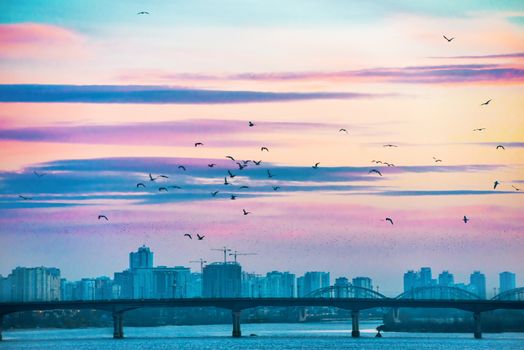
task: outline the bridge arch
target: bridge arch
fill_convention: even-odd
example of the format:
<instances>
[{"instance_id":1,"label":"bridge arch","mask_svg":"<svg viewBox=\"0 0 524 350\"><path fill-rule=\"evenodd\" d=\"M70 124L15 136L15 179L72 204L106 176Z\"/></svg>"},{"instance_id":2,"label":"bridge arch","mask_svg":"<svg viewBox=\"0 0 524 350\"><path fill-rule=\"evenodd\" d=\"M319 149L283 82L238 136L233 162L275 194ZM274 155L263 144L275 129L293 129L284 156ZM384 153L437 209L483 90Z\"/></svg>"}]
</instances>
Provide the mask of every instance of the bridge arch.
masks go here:
<instances>
[{"instance_id":1,"label":"bridge arch","mask_svg":"<svg viewBox=\"0 0 524 350\"><path fill-rule=\"evenodd\" d=\"M425 286L421 287L414 288L399 295L394 299L429 299L452 300L478 300L482 298L476 294L460 288L448 286Z\"/></svg>"},{"instance_id":2,"label":"bridge arch","mask_svg":"<svg viewBox=\"0 0 524 350\"><path fill-rule=\"evenodd\" d=\"M357 286L349 285L344 285L338 286L334 285L328 287L320 288L309 293L304 297L313 297L326 298L353 298L376 299L383 299L387 297L380 293L371 289L366 288Z\"/></svg>"},{"instance_id":3,"label":"bridge arch","mask_svg":"<svg viewBox=\"0 0 524 350\"><path fill-rule=\"evenodd\" d=\"M519 287L521 288L517 288L505 291L493 297L491 300L503 300L524 301L524 287Z\"/></svg>"}]
</instances>

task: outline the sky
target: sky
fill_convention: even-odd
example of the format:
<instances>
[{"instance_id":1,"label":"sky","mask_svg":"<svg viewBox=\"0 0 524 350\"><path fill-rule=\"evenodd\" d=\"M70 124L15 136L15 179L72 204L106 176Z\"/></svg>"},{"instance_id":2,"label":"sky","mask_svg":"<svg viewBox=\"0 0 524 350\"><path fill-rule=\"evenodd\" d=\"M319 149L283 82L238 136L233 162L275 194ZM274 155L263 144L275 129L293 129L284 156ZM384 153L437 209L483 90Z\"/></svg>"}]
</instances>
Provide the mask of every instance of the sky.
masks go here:
<instances>
[{"instance_id":1,"label":"sky","mask_svg":"<svg viewBox=\"0 0 524 350\"><path fill-rule=\"evenodd\" d=\"M128 253L145 243L154 251L156 265L200 267L189 260L221 261L222 253L210 249L225 247L254 255L237 257L244 270L261 274L270 271L331 271L331 278L369 276L384 294L395 295L401 292L404 271L430 265L435 275L444 269L455 273L457 282L467 282L471 271L480 270L487 275L489 291L498 286L498 272L515 271L518 285L524 285L524 28L523 1L311 1L98 1L0 1L0 274L5 276L16 266L55 266L69 279L107 275L128 268ZM184 233L206 235L203 241L189 240Z\"/></svg>"}]
</instances>

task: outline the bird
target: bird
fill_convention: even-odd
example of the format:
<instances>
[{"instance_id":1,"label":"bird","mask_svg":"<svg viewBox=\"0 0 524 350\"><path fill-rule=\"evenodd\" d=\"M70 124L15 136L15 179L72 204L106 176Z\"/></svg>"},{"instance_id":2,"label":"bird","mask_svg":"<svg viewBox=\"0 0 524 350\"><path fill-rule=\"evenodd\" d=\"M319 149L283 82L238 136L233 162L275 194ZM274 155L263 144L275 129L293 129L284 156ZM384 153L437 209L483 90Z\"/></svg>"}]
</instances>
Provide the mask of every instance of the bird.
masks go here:
<instances>
[{"instance_id":1,"label":"bird","mask_svg":"<svg viewBox=\"0 0 524 350\"><path fill-rule=\"evenodd\" d=\"M181 187L176 185L170 185L172 186L168 186L168 188L179 189L181 189Z\"/></svg>"},{"instance_id":2,"label":"bird","mask_svg":"<svg viewBox=\"0 0 524 350\"><path fill-rule=\"evenodd\" d=\"M434 161L437 162L442 162L442 160L435 157L433 157Z\"/></svg>"},{"instance_id":3,"label":"bird","mask_svg":"<svg viewBox=\"0 0 524 350\"><path fill-rule=\"evenodd\" d=\"M375 169L370 169L368 173L376 173L380 175L381 176L382 176L381 172L379 170Z\"/></svg>"},{"instance_id":4,"label":"bird","mask_svg":"<svg viewBox=\"0 0 524 350\"><path fill-rule=\"evenodd\" d=\"M312 166L313 169L317 169L319 164L321 163L318 162L316 163L314 163L316 164Z\"/></svg>"},{"instance_id":5,"label":"bird","mask_svg":"<svg viewBox=\"0 0 524 350\"><path fill-rule=\"evenodd\" d=\"M492 99L489 100L481 104L481 106L486 105L488 105Z\"/></svg>"},{"instance_id":6,"label":"bird","mask_svg":"<svg viewBox=\"0 0 524 350\"><path fill-rule=\"evenodd\" d=\"M166 175L160 175L157 177L166 178L170 178Z\"/></svg>"},{"instance_id":7,"label":"bird","mask_svg":"<svg viewBox=\"0 0 524 350\"><path fill-rule=\"evenodd\" d=\"M497 144L496 149L502 148L501 149L505 150L505 147L502 145L498 145Z\"/></svg>"},{"instance_id":8,"label":"bird","mask_svg":"<svg viewBox=\"0 0 524 350\"><path fill-rule=\"evenodd\" d=\"M345 128L341 128L340 130L339 128L339 132L346 132L344 133L348 134L348 132Z\"/></svg>"},{"instance_id":9,"label":"bird","mask_svg":"<svg viewBox=\"0 0 524 350\"><path fill-rule=\"evenodd\" d=\"M243 170L246 166L247 165L243 165L243 164L239 162L235 163L238 165L239 169L239 170Z\"/></svg>"},{"instance_id":10,"label":"bird","mask_svg":"<svg viewBox=\"0 0 524 350\"><path fill-rule=\"evenodd\" d=\"M451 42L454 38L455 37L449 38L448 38L444 35L442 36L449 42Z\"/></svg>"},{"instance_id":11,"label":"bird","mask_svg":"<svg viewBox=\"0 0 524 350\"><path fill-rule=\"evenodd\" d=\"M168 192L167 188L165 187L159 187L158 191L161 192L163 191Z\"/></svg>"},{"instance_id":12,"label":"bird","mask_svg":"<svg viewBox=\"0 0 524 350\"><path fill-rule=\"evenodd\" d=\"M234 174L230 172L232 171L229 170L227 171L230 177L233 178L237 175Z\"/></svg>"},{"instance_id":13,"label":"bird","mask_svg":"<svg viewBox=\"0 0 524 350\"><path fill-rule=\"evenodd\" d=\"M253 163L258 166L259 165L261 164L262 160L258 161L253 160Z\"/></svg>"},{"instance_id":14,"label":"bird","mask_svg":"<svg viewBox=\"0 0 524 350\"><path fill-rule=\"evenodd\" d=\"M198 234L197 235L198 240L203 240L205 236L206 235L202 235L202 236Z\"/></svg>"},{"instance_id":15,"label":"bird","mask_svg":"<svg viewBox=\"0 0 524 350\"><path fill-rule=\"evenodd\" d=\"M188 239L192 239L192 235L190 234L186 234L188 233L184 234L184 237L186 237L186 236L190 238Z\"/></svg>"},{"instance_id":16,"label":"bird","mask_svg":"<svg viewBox=\"0 0 524 350\"><path fill-rule=\"evenodd\" d=\"M146 187L145 184L141 183L137 183L136 185L137 189L139 187L144 187L145 188Z\"/></svg>"},{"instance_id":17,"label":"bird","mask_svg":"<svg viewBox=\"0 0 524 350\"><path fill-rule=\"evenodd\" d=\"M372 163L380 164L384 163L383 162L379 160L380 161L374 160L372 160Z\"/></svg>"},{"instance_id":18,"label":"bird","mask_svg":"<svg viewBox=\"0 0 524 350\"><path fill-rule=\"evenodd\" d=\"M387 165L388 167L395 166L393 163L384 162L383 164Z\"/></svg>"},{"instance_id":19,"label":"bird","mask_svg":"<svg viewBox=\"0 0 524 350\"><path fill-rule=\"evenodd\" d=\"M497 189L496 188L500 183L498 181L494 181L494 184L493 189Z\"/></svg>"},{"instance_id":20,"label":"bird","mask_svg":"<svg viewBox=\"0 0 524 350\"><path fill-rule=\"evenodd\" d=\"M211 193L211 194L214 198L219 192L220 191L215 191Z\"/></svg>"},{"instance_id":21,"label":"bird","mask_svg":"<svg viewBox=\"0 0 524 350\"><path fill-rule=\"evenodd\" d=\"M18 197L24 200L32 200L32 198L31 197L27 197L22 195L18 195Z\"/></svg>"},{"instance_id":22,"label":"bird","mask_svg":"<svg viewBox=\"0 0 524 350\"><path fill-rule=\"evenodd\" d=\"M226 158L228 158L233 161L235 161L235 159L231 156L226 156Z\"/></svg>"},{"instance_id":23,"label":"bird","mask_svg":"<svg viewBox=\"0 0 524 350\"><path fill-rule=\"evenodd\" d=\"M266 147L261 147L261 151L265 151L264 150L268 152L269 152L269 149Z\"/></svg>"},{"instance_id":24,"label":"bird","mask_svg":"<svg viewBox=\"0 0 524 350\"><path fill-rule=\"evenodd\" d=\"M471 219L467 218L468 217L464 215L463 218L463 222L465 223L469 223L467 222Z\"/></svg>"},{"instance_id":25,"label":"bird","mask_svg":"<svg viewBox=\"0 0 524 350\"><path fill-rule=\"evenodd\" d=\"M245 189L249 188L249 186L244 185L239 187L241 188L239 189Z\"/></svg>"},{"instance_id":26,"label":"bird","mask_svg":"<svg viewBox=\"0 0 524 350\"><path fill-rule=\"evenodd\" d=\"M246 209L241 209L243 210L243 215L247 215L251 213L251 212L244 210Z\"/></svg>"},{"instance_id":27,"label":"bird","mask_svg":"<svg viewBox=\"0 0 524 350\"><path fill-rule=\"evenodd\" d=\"M251 160L242 160L243 165L246 166L250 163L248 162L251 162Z\"/></svg>"},{"instance_id":28,"label":"bird","mask_svg":"<svg viewBox=\"0 0 524 350\"><path fill-rule=\"evenodd\" d=\"M149 15L149 12L145 11L141 11L136 14L138 15Z\"/></svg>"},{"instance_id":29,"label":"bird","mask_svg":"<svg viewBox=\"0 0 524 350\"><path fill-rule=\"evenodd\" d=\"M267 172L268 178L272 178L274 175L270 173L270 171L268 168Z\"/></svg>"},{"instance_id":30,"label":"bird","mask_svg":"<svg viewBox=\"0 0 524 350\"><path fill-rule=\"evenodd\" d=\"M45 176L47 174L45 173L39 173L35 171L33 171L33 174L40 178L41 177Z\"/></svg>"},{"instance_id":31,"label":"bird","mask_svg":"<svg viewBox=\"0 0 524 350\"><path fill-rule=\"evenodd\" d=\"M103 215L98 215L98 220L102 219L102 218L106 220L107 222L108 220L107 216Z\"/></svg>"},{"instance_id":32,"label":"bird","mask_svg":"<svg viewBox=\"0 0 524 350\"><path fill-rule=\"evenodd\" d=\"M208 164L209 169L210 168L212 168L217 165L214 163L210 163L212 164Z\"/></svg>"},{"instance_id":33,"label":"bird","mask_svg":"<svg viewBox=\"0 0 524 350\"><path fill-rule=\"evenodd\" d=\"M251 127L255 126L255 124L253 122L249 121L249 125L248 123L249 127Z\"/></svg>"},{"instance_id":34,"label":"bird","mask_svg":"<svg viewBox=\"0 0 524 350\"><path fill-rule=\"evenodd\" d=\"M387 221L389 221L391 224L392 226L394 224L392 219L388 217L384 220Z\"/></svg>"},{"instance_id":35,"label":"bird","mask_svg":"<svg viewBox=\"0 0 524 350\"><path fill-rule=\"evenodd\" d=\"M154 181L159 177L153 177L151 173L149 173L149 177L150 181Z\"/></svg>"},{"instance_id":36,"label":"bird","mask_svg":"<svg viewBox=\"0 0 524 350\"><path fill-rule=\"evenodd\" d=\"M472 130L474 131L483 131L487 128L476 128L474 129Z\"/></svg>"},{"instance_id":37,"label":"bird","mask_svg":"<svg viewBox=\"0 0 524 350\"><path fill-rule=\"evenodd\" d=\"M390 144L387 144L383 145L383 147L399 147L396 145Z\"/></svg>"},{"instance_id":38,"label":"bird","mask_svg":"<svg viewBox=\"0 0 524 350\"><path fill-rule=\"evenodd\" d=\"M517 186L512 185L512 189L513 187L516 191L520 191L520 188L515 187Z\"/></svg>"},{"instance_id":39,"label":"bird","mask_svg":"<svg viewBox=\"0 0 524 350\"><path fill-rule=\"evenodd\" d=\"M273 190L276 191L281 187L279 186L272 186Z\"/></svg>"},{"instance_id":40,"label":"bird","mask_svg":"<svg viewBox=\"0 0 524 350\"><path fill-rule=\"evenodd\" d=\"M204 144L200 142L198 142L194 144L194 147L201 146L205 145Z\"/></svg>"},{"instance_id":41,"label":"bird","mask_svg":"<svg viewBox=\"0 0 524 350\"><path fill-rule=\"evenodd\" d=\"M235 200L237 197L237 195L231 194L230 198L231 200Z\"/></svg>"},{"instance_id":42,"label":"bird","mask_svg":"<svg viewBox=\"0 0 524 350\"><path fill-rule=\"evenodd\" d=\"M227 181L227 177L224 177L224 185L229 185L231 184Z\"/></svg>"},{"instance_id":43,"label":"bird","mask_svg":"<svg viewBox=\"0 0 524 350\"><path fill-rule=\"evenodd\" d=\"M182 169L183 171L187 171L186 170L185 166L181 165L180 166L179 164L178 169Z\"/></svg>"}]
</instances>

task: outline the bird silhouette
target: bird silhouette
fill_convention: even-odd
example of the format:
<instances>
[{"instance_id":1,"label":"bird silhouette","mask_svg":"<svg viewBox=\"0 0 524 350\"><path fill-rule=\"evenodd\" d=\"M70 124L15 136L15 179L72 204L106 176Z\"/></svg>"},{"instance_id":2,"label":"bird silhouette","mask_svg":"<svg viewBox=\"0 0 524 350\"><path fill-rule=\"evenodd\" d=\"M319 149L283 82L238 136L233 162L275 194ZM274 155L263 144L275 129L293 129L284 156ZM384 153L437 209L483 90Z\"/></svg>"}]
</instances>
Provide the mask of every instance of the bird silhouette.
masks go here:
<instances>
[{"instance_id":1,"label":"bird silhouette","mask_svg":"<svg viewBox=\"0 0 524 350\"><path fill-rule=\"evenodd\" d=\"M227 156L225 157L231 160L234 161L236 160L231 156Z\"/></svg>"},{"instance_id":2,"label":"bird silhouette","mask_svg":"<svg viewBox=\"0 0 524 350\"><path fill-rule=\"evenodd\" d=\"M151 173L149 173L149 177L150 181L157 181L155 180L159 177L153 177Z\"/></svg>"},{"instance_id":3,"label":"bird silhouette","mask_svg":"<svg viewBox=\"0 0 524 350\"><path fill-rule=\"evenodd\" d=\"M144 187L145 188L146 187L145 184L141 183L137 183L136 185L137 189L139 187Z\"/></svg>"},{"instance_id":4,"label":"bird silhouette","mask_svg":"<svg viewBox=\"0 0 524 350\"><path fill-rule=\"evenodd\" d=\"M22 195L18 195L18 197L24 200L32 200L32 197L27 197Z\"/></svg>"},{"instance_id":5,"label":"bird silhouette","mask_svg":"<svg viewBox=\"0 0 524 350\"><path fill-rule=\"evenodd\" d=\"M261 147L261 151L265 151L264 150L268 152L269 152L269 149L266 147Z\"/></svg>"},{"instance_id":6,"label":"bird silhouette","mask_svg":"<svg viewBox=\"0 0 524 350\"><path fill-rule=\"evenodd\" d=\"M246 209L241 209L243 210L243 214L244 216L250 214L251 212L244 210Z\"/></svg>"},{"instance_id":7,"label":"bird silhouette","mask_svg":"<svg viewBox=\"0 0 524 350\"><path fill-rule=\"evenodd\" d=\"M476 128L474 129L472 130L474 131L483 131L487 128Z\"/></svg>"},{"instance_id":8,"label":"bird silhouette","mask_svg":"<svg viewBox=\"0 0 524 350\"><path fill-rule=\"evenodd\" d=\"M227 171L230 177L230 178L234 178L236 175L230 172L232 171L229 170Z\"/></svg>"},{"instance_id":9,"label":"bird silhouette","mask_svg":"<svg viewBox=\"0 0 524 350\"><path fill-rule=\"evenodd\" d=\"M494 184L493 189L496 189L497 187L500 183L498 181L494 181Z\"/></svg>"},{"instance_id":10,"label":"bird silhouette","mask_svg":"<svg viewBox=\"0 0 524 350\"><path fill-rule=\"evenodd\" d=\"M382 176L381 172L379 170L375 169L370 169L368 173L376 173L381 176Z\"/></svg>"},{"instance_id":11,"label":"bird silhouette","mask_svg":"<svg viewBox=\"0 0 524 350\"><path fill-rule=\"evenodd\" d=\"M437 162L442 162L442 160L435 157L433 157L434 161Z\"/></svg>"},{"instance_id":12,"label":"bird silhouette","mask_svg":"<svg viewBox=\"0 0 524 350\"><path fill-rule=\"evenodd\" d=\"M197 235L198 240L203 240L205 236L206 235L202 235L202 236L198 234Z\"/></svg>"},{"instance_id":13,"label":"bird silhouette","mask_svg":"<svg viewBox=\"0 0 524 350\"><path fill-rule=\"evenodd\" d=\"M313 169L317 169L319 164L321 163L318 162L316 163L314 163L316 164L312 166Z\"/></svg>"},{"instance_id":14,"label":"bird silhouette","mask_svg":"<svg viewBox=\"0 0 524 350\"><path fill-rule=\"evenodd\" d=\"M372 160L372 163L380 164L384 163L382 161L378 160L379 161L375 160Z\"/></svg>"},{"instance_id":15,"label":"bird silhouette","mask_svg":"<svg viewBox=\"0 0 524 350\"><path fill-rule=\"evenodd\" d=\"M194 144L194 147L201 146L205 145L204 144L200 142L198 142Z\"/></svg>"},{"instance_id":16,"label":"bird silhouette","mask_svg":"<svg viewBox=\"0 0 524 350\"><path fill-rule=\"evenodd\" d=\"M239 187L241 188L239 189L245 189L249 188L249 186L244 185Z\"/></svg>"},{"instance_id":17,"label":"bird silhouette","mask_svg":"<svg viewBox=\"0 0 524 350\"><path fill-rule=\"evenodd\" d=\"M497 144L496 149L500 149L498 148L505 150L505 147L502 145L498 145Z\"/></svg>"},{"instance_id":18,"label":"bird silhouette","mask_svg":"<svg viewBox=\"0 0 524 350\"><path fill-rule=\"evenodd\" d=\"M33 171L33 174L40 178L41 177L45 176L47 174L45 173L39 173L35 171Z\"/></svg>"},{"instance_id":19,"label":"bird silhouette","mask_svg":"<svg viewBox=\"0 0 524 350\"><path fill-rule=\"evenodd\" d=\"M272 186L273 190L276 191L281 188L279 187L281 186Z\"/></svg>"},{"instance_id":20,"label":"bird silhouette","mask_svg":"<svg viewBox=\"0 0 524 350\"><path fill-rule=\"evenodd\" d=\"M188 233L184 234L184 237L186 237L186 236L190 238L188 239L192 239L192 235L190 234L186 234Z\"/></svg>"},{"instance_id":21,"label":"bird silhouette","mask_svg":"<svg viewBox=\"0 0 524 350\"><path fill-rule=\"evenodd\" d=\"M387 165L389 167L396 166L392 163L384 162L383 164Z\"/></svg>"},{"instance_id":22,"label":"bird silhouette","mask_svg":"<svg viewBox=\"0 0 524 350\"><path fill-rule=\"evenodd\" d=\"M105 219L107 222L108 220L107 216L103 215L98 215L98 220L103 219Z\"/></svg>"},{"instance_id":23,"label":"bird silhouette","mask_svg":"<svg viewBox=\"0 0 524 350\"><path fill-rule=\"evenodd\" d=\"M392 226L394 224L392 219L388 217L384 220L387 221L389 221L391 224Z\"/></svg>"},{"instance_id":24,"label":"bird silhouette","mask_svg":"<svg viewBox=\"0 0 524 350\"><path fill-rule=\"evenodd\" d=\"M141 11L136 14L138 15L149 15L149 12L145 11Z\"/></svg>"},{"instance_id":25,"label":"bird silhouette","mask_svg":"<svg viewBox=\"0 0 524 350\"><path fill-rule=\"evenodd\" d=\"M271 173L269 169L267 171L268 178L271 178L275 175L271 174Z\"/></svg>"},{"instance_id":26,"label":"bird silhouette","mask_svg":"<svg viewBox=\"0 0 524 350\"><path fill-rule=\"evenodd\" d=\"M224 177L224 185L229 185L231 184L227 181L227 177Z\"/></svg>"},{"instance_id":27,"label":"bird silhouette","mask_svg":"<svg viewBox=\"0 0 524 350\"><path fill-rule=\"evenodd\" d=\"M249 125L248 123L249 127L252 127L256 125L250 121L249 120Z\"/></svg>"},{"instance_id":28,"label":"bird silhouette","mask_svg":"<svg viewBox=\"0 0 524 350\"><path fill-rule=\"evenodd\" d=\"M339 132L346 132L344 133L348 134L348 132L345 128L341 128L340 130L339 128Z\"/></svg>"},{"instance_id":29,"label":"bird silhouette","mask_svg":"<svg viewBox=\"0 0 524 350\"><path fill-rule=\"evenodd\" d=\"M387 144L383 145L383 147L399 147L397 145L391 144Z\"/></svg>"},{"instance_id":30,"label":"bird silhouette","mask_svg":"<svg viewBox=\"0 0 524 350\"><path fill-rule=\"evenodd\" d=\"M170 178L166 175L160 175L157 177L162 178Z\"/></svg>"},{"instance_id":31,"label":"bird silhouette","mask_svg":"<svg viewBox=\"0 0 524 350\"><path fill-rule=\"evenodd\" d=\"M237 197L237 195L231 194L230 198L231 200L235 200Z\"/></svg>"},{"instance_id":32,"label":"bird silhouette","mask_svg":"<svg viewBox=\"0 0 524 350\"><path fill-rule=\"evenodd\" d=\"M449 38L447 38L444 34L443 37L448 41L446 42L451 42L454 38L455 37Z\"/></svg>"},{"instance_id":33,"label":"bird silhouette","mask_svg":"<svg viewBox=\"0 0 524 350\"><path fill-rule=\"evenodd\" d=\"M247 165L243 165L243 164L239 162L235 163L238 165L239 169L239 170L243 170L246 166Z\"/></svg>"},{"instance_id":34,"label":"bird silhouette","mask_svg":"<svg viewBox=\"0 0 524 350\"><path fill-rule=\"evenodd\" d=\"M161 192L163 191L168 192L167 188L165 187L159 187L158 191Z\"/></svg>"},{"instance_id":35,"label":"bird silhouette","mask_svg":"<svg viewBox=\"0 0 524 350\"><path fill-rule=\"evenodd\" d=\"M181 187L176 185L170 185L172 186L168 186L168 188L179 189L181 189Z\"/></svg>"},{"instance_id":36,"label":"bird silhouette","mask_svg":"<svg viewBox=\"0 0 524 350\"><path fill-rule=\"evenodd\" d=\"M520 188L515 187L517 186L512 185L512 189L513 187L516 191L520 191Z\"/></svg>"},{"instance_id":37,"label":"bird silhouette","mask_svg":"<svg viewBox=\"0 0 524 350\"><path fill-rule=\"evenodd\" d=\"M261 164L262 160L258 161L258 162L253 160L253 163L258 166L259 165Z\"/></svg>"},{"instance_id":38,"label":"bird silhouette","mask_svg":"<svg viewBox=\"0 0 524 350\"><path fill-rule=\"evenodd\" d=\"M186 171L186 167L182 165L180 165L179 164L178 169L180 169L184 171Z\"/></svg>"},{"instance_id":39,"label":"bird silhouette","mask_svg":"<svg viewBox=\"0 0 524 350\"><path fill-rule=\"evenodd\" d=\"M208 164L209 169L210 168L212 168L217 165L214 163L210 163L212 164Z\"/></svg>"},{"instance_id":40,"label":"bird silhouette","mask_svg":"<svg viewBox=\"0 0 524 350\"><path fill-rule=\"evenodd\" d=\"M467 218L467 216L463 216L463 222L465 223L469 223L467 222L471 219Z\"/></svg>"},{"instance_id":41,"label":"bird silhouette","mask_svg":"<svg viewBox=\"0 0 524 350\"><path fill-rule=\"evenodd\" d=\"M488 105L490 102L491 101L493 100L491 99L481 104L481 106Z\"/></svg>"},{"instance_id":42,"label":"bird silhouette","mask_svg":"<svg viewBox=\"0 0 524 350\"><path fill-rule=\"evenodd\" d=\"M211 194L214 198L219 192L220 191L215 191L211 193Z\"/></svg>"}]
</instances>

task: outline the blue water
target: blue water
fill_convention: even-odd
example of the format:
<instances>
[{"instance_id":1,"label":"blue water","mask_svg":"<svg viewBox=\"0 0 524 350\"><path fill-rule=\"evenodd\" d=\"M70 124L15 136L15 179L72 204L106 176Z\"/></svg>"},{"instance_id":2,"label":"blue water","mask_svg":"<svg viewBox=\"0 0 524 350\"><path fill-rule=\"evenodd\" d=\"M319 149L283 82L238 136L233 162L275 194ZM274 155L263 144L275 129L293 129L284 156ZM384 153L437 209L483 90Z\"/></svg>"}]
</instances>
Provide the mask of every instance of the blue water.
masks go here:
<instances>
[{"instance_id":1,"label":"blue water","mask_svg":"<svg viewBox=\"0 0 524 350\"><path fill-rule=\"evenodd\" d=\"M383 338L374 338L375 328L380 323L372 322L361 322L361 338L353 339L350 335L350 322L332 322L326 323L280 324L242 324L243 337L239 339L231 338L231 325L221 325L146 327L124 327L125 339L118 340L112 339L112 328L94 328L63 330L57 329L4 330L4 341L0 343L0 349L27 349L116 350L147 349L156 350L190 350L194 349L217 350L225 349L229 350L244 349L254 350L305 349L311 350L324 349L360 349L417 350L424 349L439 350L450 349L513 350L524 349L524 333L483 334L484 338L480 340L473 339L473 335L469 333L448 334L436 333L383 333ZM258 335L250 338L251 332Z\"/></svg>"}]
</instances>

